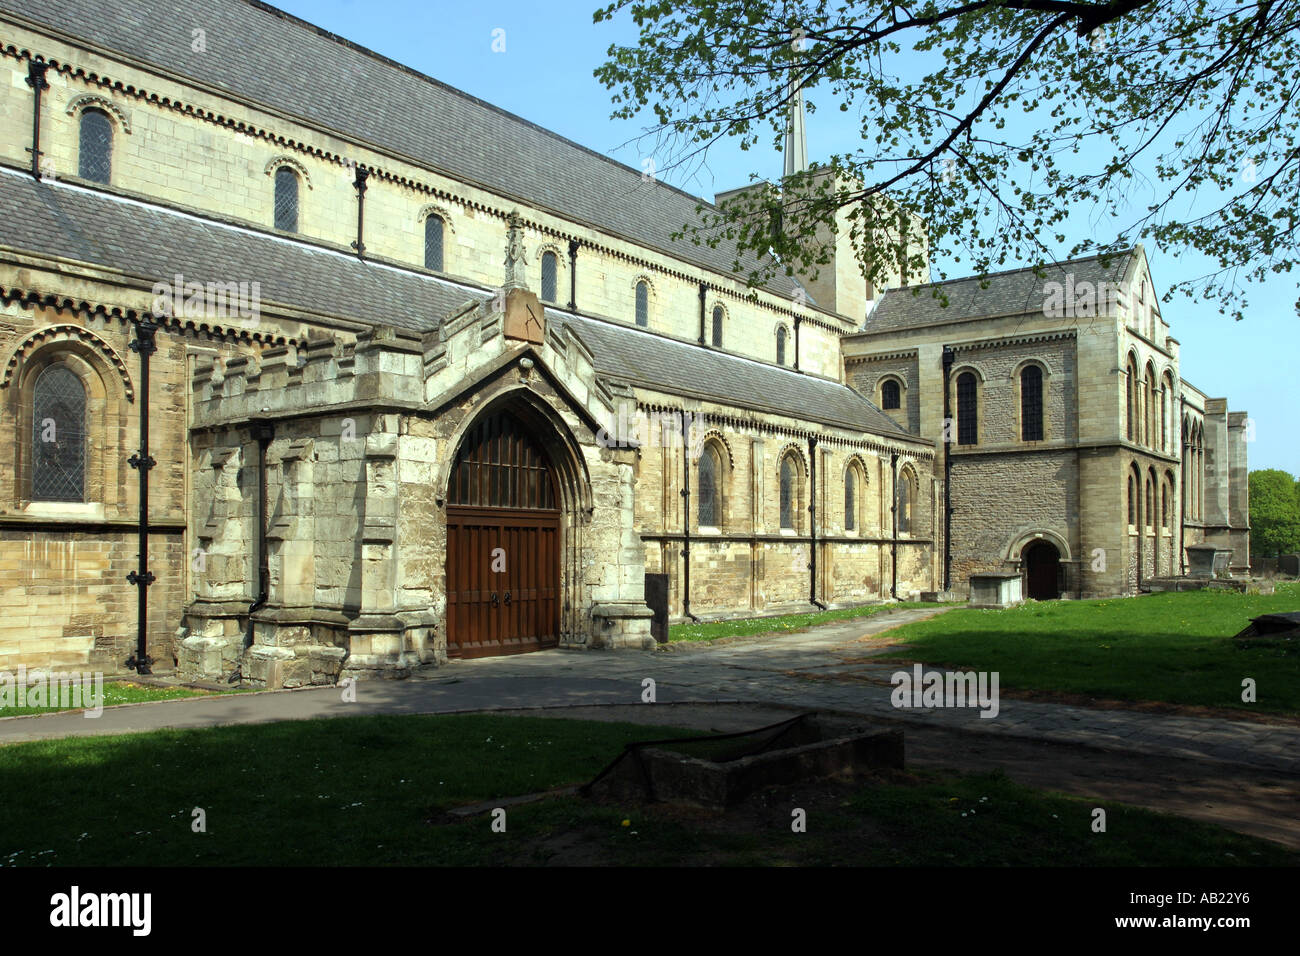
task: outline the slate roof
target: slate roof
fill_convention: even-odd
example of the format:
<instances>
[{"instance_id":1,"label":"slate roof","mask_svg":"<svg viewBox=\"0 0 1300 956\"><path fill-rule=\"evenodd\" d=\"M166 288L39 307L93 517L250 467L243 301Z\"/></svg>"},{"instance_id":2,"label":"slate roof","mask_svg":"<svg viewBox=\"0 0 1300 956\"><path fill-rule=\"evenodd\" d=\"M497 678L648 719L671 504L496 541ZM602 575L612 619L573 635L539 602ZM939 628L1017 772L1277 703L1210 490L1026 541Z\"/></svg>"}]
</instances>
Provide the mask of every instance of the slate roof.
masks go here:
<instances>
[{"instance_id":1,"label":"slate roof","mask_svg":"<svg viewBox=\"0 0 1300 956\"><path fill-rule=\"evenodd\" d=\"M367 323L389 325L417 332L431 331L465 302L490 296L428 275L390 267L293 240L264 234L66 184L38 182L26 174L0 169L0 245L119 270L152 283L183 275L187 282L259 281L261 301ZM611 322L569 315L548 309L550 320L573 328L592 353L599 376L644 387L884 435L911 437L861 395L843 385Z\"/></svg>"},{"instance_id":2,"label":"slate roof","mask_svg":"<svg viewBox=\"0 0 1300 956\"><path fill-rule=\"evenodd\" d=\"M592 352L597 371L602 377L666 393L724 402L735 406L889 436L917 440L862 395L842 384L668 338L634 327L547 310L549 322L569 326Z\"/></svg>"},{"instance_id":3,"label":"slate roof","mask_svg":"<svg viewBox=\"0 0 1300 956\"><path fill-rule=\"evenodd\" d=\"M1044 307L1046 282L1058 282L1065 287L1067 274L1072 274L1075 287L1086 280L1095 288L1099 282L1121 282L1135 249L1113 255L1105 265L1099 256L1082 258L1044 267L1041 279L1031 267L992 274L984 278L972 277L889 290L869 316L863 332L872 333L1000 315L1037 312ZM937 288L949 298L946 308L931 294Z\"/></svg>"},{"instance_id":4,"label":"slate roof","mask_svg":"<svg viewBox=\"0 0 1300 956\"><path fill-rule=\"evenodd\" d=\"M0 244L124 271L153 283L184 275L186 282L260 282L260 300L336 317L418 331L434 328L461 303L488 297L429 276L357 260L354 256L313 247L305 243L232 227L158 207L128 201L71 186L36 181L28 175L0 169Z\"/></svg>"},{"instance_id":5,"label":"slate roof","mask_svg":"<svg viewBox=\"0 0 1300 956\"><path fill-rule=\"evenodd\" d=\"M642 173L269 6L250 0L44 0L38 3L0 0L0 8L173 72L301 117L306 121L403 154L461 180L467 181L730 275L735 248L724 241L715 249L670 235L695 218L698 198L654 181L643 181ZM777 276L769 284L770 291L792 297L796 286L789 277ZM192 51L190 25L206 30L205 52ZM746 255L741 264L751 269L758 260ZM536 68L547 69L549 61L541 58Z\"/></svg>"}]
</instances>

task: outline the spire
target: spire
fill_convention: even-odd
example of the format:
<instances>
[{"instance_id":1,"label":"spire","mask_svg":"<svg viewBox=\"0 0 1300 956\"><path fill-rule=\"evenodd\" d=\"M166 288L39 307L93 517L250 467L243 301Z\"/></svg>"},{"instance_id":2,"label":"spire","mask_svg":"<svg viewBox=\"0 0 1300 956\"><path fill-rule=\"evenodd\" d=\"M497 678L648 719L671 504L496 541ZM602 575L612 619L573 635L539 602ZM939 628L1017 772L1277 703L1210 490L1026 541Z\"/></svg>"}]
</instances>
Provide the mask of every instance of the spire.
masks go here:
<instances>
[{"instance_id":1,"label":"spire","mask_svg":"<svg viewBox=\"0 0 1300 956\"><path fill-rule=\"evenodd\" d=\"M792 90L784 144L784 177L807 171L808 166L804 110L802 90L791 84Z\"/></svg>"},{"instance_id":2,"label":"spire","mask_svg":"<svg viewBox=\"0 0 1300 956\"><path fill-rule=\"evenodd\" d=\"M787 96L789 104L784 145L784 177L807 171L808 165L803 95L801 87L796 84L794 77L796 69L792 64ZM801 28L797 28L791 32L791 45L797 55L805 49L807 41Z\"/></svg>"}]
</instances>

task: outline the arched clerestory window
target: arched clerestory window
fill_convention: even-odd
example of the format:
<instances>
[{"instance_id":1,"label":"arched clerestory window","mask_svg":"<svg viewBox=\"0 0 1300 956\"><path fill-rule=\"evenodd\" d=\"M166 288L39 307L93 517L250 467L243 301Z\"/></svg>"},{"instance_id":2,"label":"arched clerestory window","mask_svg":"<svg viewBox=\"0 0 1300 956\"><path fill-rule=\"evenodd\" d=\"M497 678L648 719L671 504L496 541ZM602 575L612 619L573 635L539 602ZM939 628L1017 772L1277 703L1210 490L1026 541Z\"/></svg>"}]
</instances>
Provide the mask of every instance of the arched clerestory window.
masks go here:
<instances>
[{"instance_id":1,"label":"arched clerestory window","mask_svg":"<svg viewBox=\"0 0 1300 956\"><path fill-rule=\"evenodd\" d=\"M786 330L783 326L777 328L776 343L776 360L778 365L786 365L786 345L787 335Z\"/></svg>"},{"instance_id":2,"label":"arched clerestory window","mask_svg":"<svg viewBox=\"0 0 1300 956\"><path fill-rule=\"evenodd\" d=\"M299 177L289 166L280 166L275 170L274 185L274 228L288 232L297 232L299 211Z\"/></svg>"},{"instance_id":3,"label":"arched clerestory window","mask_svg":"<svg viewBox=\"0 0 1300 956\"><path fill-rule=\"evenodd\" d=\"M723 343L723 325L724 311L721 305L715 305L712 314L712 345L716 348L721 348Z\"/></svg>"},{"instance_id":4,"label":"arched clerestory window","mask_svg":"<svg viewBox=\"0 0 1300 956\"><path fill-rule=\"evenodd\" d=\"M881 407L886 410L898 410L901 406L901 389L898 381L891 379L885 379L881 385Z\"/></svg>"},{"instance_id":5,"label":"arched clerestory window","mask_svg":"<svg viewBox=\"0 0 1300 956\"><path fill-rule=\"evenodd\" d=\"M41 371L33 388L33 421L31 479L31 501L81 502L85 500L86 482L86 425L87 399L85 387L77 374L63 364L54 364Z\"/></svg>"},{"instance_id":6,"label":"arched clerestory window","mask_svg":"<svg viewBox=\"0 0 1300 956\"><path fill-rule=\"evenodd\" d=\"M557 287L558 283L557 274L558 267L556 254L551 251L545 251L541 259L541 300L550 303L555 303L557 299Z\"/></svg>"},{"instance_id":7,"label":"arched clerestory window","mask_svg":"<svg viewBox=\"0 0 1300 956\"><path fill-rule=\"evenodd\" d=\"M84 179L108 185L111 180L113 125L108 113L97 109L84 109L80 115L79 138L78 175Z\"/></svg>"},{"instance_id":8,"label":"arched clerestory window","mask_svg":"<svg viewBox=\"0 0 1300 956\"><path fill-rule=\"evenodd\" d=\"M649 290L648 285L645 281L641 281L636 284L635 293L635 317L636 325L642 327L648 327Z\"/></svg>"},{"instance_id":9,"label":"arched clerestory window","mask_svg":"<svg viewBox=\"0 0 1300 956\"><path fill-rule=\"evenodd\" d=\"M424 262L425 268L435 271L444 271L444 251L445 223L443 219L436 215L429 215L425 221L424 252Z\"/></svg>"}]
</instances>

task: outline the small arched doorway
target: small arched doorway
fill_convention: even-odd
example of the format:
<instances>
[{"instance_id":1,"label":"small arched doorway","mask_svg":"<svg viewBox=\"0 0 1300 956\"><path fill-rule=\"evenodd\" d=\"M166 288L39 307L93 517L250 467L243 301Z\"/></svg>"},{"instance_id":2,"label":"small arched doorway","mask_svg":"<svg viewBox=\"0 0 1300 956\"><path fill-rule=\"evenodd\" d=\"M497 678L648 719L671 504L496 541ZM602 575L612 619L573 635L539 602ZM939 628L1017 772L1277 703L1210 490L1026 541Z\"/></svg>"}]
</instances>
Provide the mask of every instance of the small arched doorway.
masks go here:
<instances>
[{"instance_id":1,"label":"small arched doorway","mask_svg":"<svg viewBox=\"0 0 1300 956\"><path fill-rule=\"evenodd\" d=\"M1037 540L1026 546L1022 557L1026 578L1026 597L1036 600L1051 600L1060 598L1059 578L1060 572L1060 557L1058 549L1050 542L1043 540Z\"/></svg>"},{"instance_id":2,"label":"small arched doorway","mask_svg":"<svg viewBox=\"0 0 1300 956\"><path fill-rule=\"evenodd\" d=\"M560 491L550 459L519 419L506 410L486 415L465 434L448 484L446 572L447 576L447 656L465 658L528 652L556 646L560 637L561 547Z\"/></svg>"}]
</instances>

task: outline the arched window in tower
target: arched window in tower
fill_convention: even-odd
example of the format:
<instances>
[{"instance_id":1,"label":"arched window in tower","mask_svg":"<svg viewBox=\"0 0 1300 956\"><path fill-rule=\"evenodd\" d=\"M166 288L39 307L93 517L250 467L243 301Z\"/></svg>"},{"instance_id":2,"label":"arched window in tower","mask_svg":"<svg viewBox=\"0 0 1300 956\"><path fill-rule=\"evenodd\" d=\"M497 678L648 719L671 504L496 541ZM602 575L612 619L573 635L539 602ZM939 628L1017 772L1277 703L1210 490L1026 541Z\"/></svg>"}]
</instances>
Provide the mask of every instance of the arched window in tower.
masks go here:
<instances>
[{"instance_id":1,"label":"arched window in tower","mask_svg":"<svg viewBox=\"0 0 1300 956\"><path fill-rule=\"evenodd\" d=\"M901 391L899 383L895 380L891 379L886 379L881 386L881 392L882 408L888 410L895 410L901 408Z\"/></svg>"},{"instance_id":2,"label":"arched window in tower","mask_svg":"<svg viewBox=\"0 0 1300 956\"><path fill-rule=\"evenodd\" d=\"M1044 438L1043 421L1043 408L1042 369L1036 365L1028 365L1021 372L1021 420L1023 441L1040 441Z\"/></svg>"},{"instance_id":3,"label":"arched window in tower","mask_svg":"<svg viewBox=\"0 0 1300 956\"><path fill-rule=\"evenodd\" d=\"M86 109L80 114L78 175L84 179L105 184L110 183L113 133L112 122L105 111L94 109Z\"/></svg>"},{"instance_id":4,"label":"arched window in tower","mask_svg":"<svg viewBox=\"0 0 1300 956\"><path fill-rule=\"evenodd\" d=\"M443 219L436 215L429 215L425 221L424 254L424 262L425 268L435 271L444 271L444 241L445 223Z\"/></svg>"},{"instance_id":5,"label":"arched window in tower","mask_svg":"<svg viewBox=\"0 0 1300 956\"><path fill-rule=\"evenodd\" d=\"M700 527L720 528L722 511L720 475L722 468L719 454L716 447L711 443L705 446L699 460L698 483L698 523Z\"/></svg>"},{"instance_id":6,"label":"arched window in tower","mask_svg":"<svg viewBox=\"0 0 1300 956\"><path fill-rule=\"evenodd\" d=\"M541 301L553 303L557 301L557 258L554 252L547 251L542 254L541 269Z\"/></svg>"},{"instance_id":7,"label":"arched window in tower","mask_svg":"<svg viewBox=\"0 0 1300 956\"><path fill-rule=\"evenodd\" d=\"M636 300L636 324L641 327L648 327L648 301L649 291L647 282L642 281L637 283L635 292Z\"/></svg>"},{"instance_id":8,"label":"arched window in tower","mask_svg":"<svg viewBox=\"0 0 1300 956\"><path fill-rule=\"evenodd\" d=\"M786 362L786 342L787 336L786 329L782 326L777 329L776 344L776 360L778 365L784 366Z\"/></svg>"},{"instance_id":9,"label":"arched window in tower","mask_svg":"<svg viewBox=\"0 0 1300 956\"><path fill-rule=\"evenodd\" d=\"M274 224L276 229L289 232L296 232L298 228L298 206L299 180L295 172L287 166L281 166L275 171Z\"/></svg>"},{"instance_id":10,"label":"arched window in tower","mask_svg":"<svg viewBox=\"0 0 1300 956\"><path fill-rule=\"evenodd\" d=\"M846 469L844 489L845 496L844 505L845 516L844 525L845 531L852 531L856 529L856 512L857 482L856 467L852 464Z\"/></svg>"},{"instance_id":11,"label":"arched window in tower","mask_svg":"<svg viewBox=\"0 0 1300 956\"><path fill-rule=\"evenodd\" d=\"M780 472L780 528L785 529L795 529L795 510L796 506L795 493L796 469L791 456L787 456L781 461Z\"/></svg>"},{"instance_id":12,"label":"arched window in tower","mask_svg":"<svg viewBox=\"0 0 1300 956\"><path fill-rule=\"evenodd\" d=\"M964 372L957 379L957 444L966 445L976 444L978 439L977 398L976 376L971 372Z\"/></svg>"},{"instance_id":13,"label":"arched window in tower","mask_svg":"<svg viewBox=\"0 0 1300 956\"><path fill-rule=\"evenodd\" d=\"M712 314L712 344L714 348L722 348L723 330L723 308L719 305L714 307Z\"/></svg>"},{"instance_id":14,"label":"arched window in tower","mask_svg":"<svg viewBox=\"0 0 1300 956\"><path fill-rule=\"evenodd\" d=\"M86 460L86 391L81 379L65 365L55 364L42 371L34 385L31 484L31 501L82 502L85 496Z\"/></svg>"},{"instance_id":15,"label":"arched window in tower","mask_svg":"<svg viewBox=\"0 0 1300 956\"><path fill-rule=\"evenodd\" d=\"M899 533L911 533L912 528L914 491L910 472L904 471L899 474L897 492L897 501L896 505L897 525Z\"/></svg>"}]
</instances>

